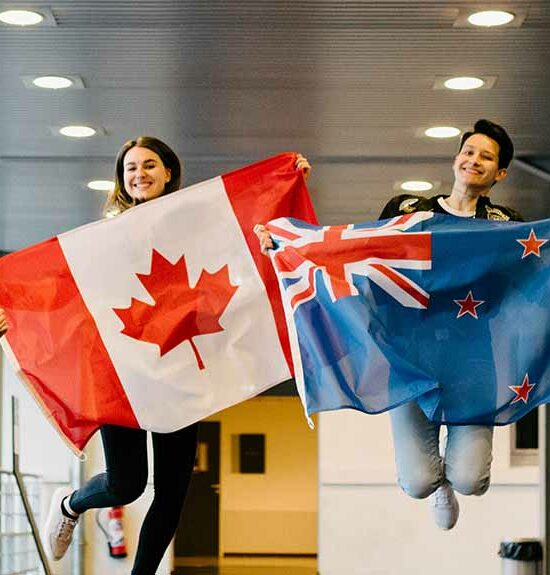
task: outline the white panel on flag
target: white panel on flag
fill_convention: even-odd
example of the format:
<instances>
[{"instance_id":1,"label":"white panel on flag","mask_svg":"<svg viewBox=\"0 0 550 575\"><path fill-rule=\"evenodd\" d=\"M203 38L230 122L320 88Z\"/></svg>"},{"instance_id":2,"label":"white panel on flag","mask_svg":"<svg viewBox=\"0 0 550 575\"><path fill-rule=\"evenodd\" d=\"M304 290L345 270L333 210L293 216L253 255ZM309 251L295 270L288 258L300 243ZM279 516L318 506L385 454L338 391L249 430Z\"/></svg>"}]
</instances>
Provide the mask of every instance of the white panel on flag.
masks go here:
<instances>
[{"instance_id":1,"label":"white panel on flag","mask_svg":"<svg viewBox=\"0 0 550 575\"><path fill-rule=\"evenodd\" d=\"M99 222L59 236L59 241L87 307L92 314L140 425L144 428L159 431L175 430L258 393L290 377L278 337L268 298L225 191L222 178L216 178L132 209L111 220ZM112 309L129 308L133 298L152 305L156 303L135 274L150 274L153 248L173 265L184 255L192 290L204 269L212 274L228 265L230 283L237 288L219 319L223 331L192 337L204 363L204 369L199 369L190 341L183 341L162 356L157 345L122 334L124 323Z\"/></svg>"}]
</instances>

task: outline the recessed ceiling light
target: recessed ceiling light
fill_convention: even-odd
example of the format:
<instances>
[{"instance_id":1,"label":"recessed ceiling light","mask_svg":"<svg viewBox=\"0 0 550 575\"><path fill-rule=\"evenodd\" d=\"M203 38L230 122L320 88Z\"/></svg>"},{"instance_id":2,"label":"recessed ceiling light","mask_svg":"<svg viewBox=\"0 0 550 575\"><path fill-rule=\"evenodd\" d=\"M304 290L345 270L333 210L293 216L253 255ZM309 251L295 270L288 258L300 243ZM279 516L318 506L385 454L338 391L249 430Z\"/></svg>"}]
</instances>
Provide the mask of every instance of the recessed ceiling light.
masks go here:
<instances>
[{"instance_id":1,"label":"recessed ceiling light","mask_svg":"<svg viewBox=\"0 0 550 575\"><path fill-rule=\"evenodd\" d=\"M493 88L498 80L497 76L484 75L482 76L468 76L452 77L448 76L437 76L434 78L433 89L436 90L488 90Z\"/></svg>"},{"instance_id":2,"label":"recessed ceiling light","mask_svg":"<svg viewBox=\"0 0 550 575\"><path fill-rule=\"evenodd\" d=\"M41 76L35 75L26 75L20 76L21 79L26 88L33 90L52 89L52 90L63 89L76 90L85 89L84 82L80 76L76 75L62 74L64 75L50 74Z\"/></svg>"},{"instance_id":3,"label":"recessed ceiling light","mask_svg":"<svg viewBox=\"0 0 550 575\"><path fill-rule=\"evenodd\" d=\"M418 192L428 191L434 188L432 183L427 181L417 180L412 180L410 181L406 181L400 184L400 188L405 191Z\"/></svg>"},{"instance_id":4,"label":"recessed ceiling light","mask_svg":"<svg viewBox=\"0 0 550 575\"><path fill-rule=\"evenodd\" d=\"M58 131L63 135L68 137L77 138L85 138L90 137L96 134L96 130L88 126L79 126L74 125L70 126L65 126Z\"/></svg>"},{"instance_id":5,"label":"recessed ceiling light","mask_svg":"<svg viewBox=\"0 0 550 575\"><path fill-rule=\"evenodd\" d=\"M65 77L57 76L43 76L32 79L32 83L36 86L41 88L50 89L62 89L67 88L73 85L73 80L69 78Z\"/></svg>"},{"instance_id":6,"label":"recessed ceiling light","mask_svg":"<svg viewBox=\"0 0 550 575\"><path fill-rule=\"evenodd\" d=\"M449 126L441 126L437 127L433 127L425 130L424 134L431 138L438 138L442 139L455 137L460 134L460 130L458 128Z\"/></svg>"},{"instance_id":7,"label":"recessed ceiling light","mask_svg":"<svg viewBox=\"0 0 550 575\"><path fill-rule=\"evenodd\" d=\"M41 13L27 10L8 10L0 13L0 21L6 24L20 26L29 26L38 24L44 20L44 18Z\"/></svg>"},{"instance_id":8,"label":"recessed ceiling light","mask_svg":"<svg viewBox=\"0 0 550 575\"><path fill-rule=\"evenodd\" d=\"M93 180L95 181L90 181L87 185L88 188L97 191L101 191L108 192L114 189L114 182L109 180Z\"/></svg>"},{"instance_id":9,"label":"recessed ceiling light","mask_svg":"<svg viewBox=\"0 0 550 575\"><path fill-rule=\"evenodd\" d=\"M514 13L498 10L490 10L473 13L468 18L468 22L473 25L477 26L488 27L500 26L505 25L513 21L515 17Z\"/></svg>"},{"instance_id":10,"label":"recessed ceiling light","mask_svg":"<svg viewBox=\"0 0 550 575\"><path fill-rule=\"evenodd\" d=\"M482 79L477 77L470 77L465 76L459 77L450 78L444 82L444 86L449 89L454 90L472 90L480 88L484 86L486 82Z\"/></svg>"}]
</instances>

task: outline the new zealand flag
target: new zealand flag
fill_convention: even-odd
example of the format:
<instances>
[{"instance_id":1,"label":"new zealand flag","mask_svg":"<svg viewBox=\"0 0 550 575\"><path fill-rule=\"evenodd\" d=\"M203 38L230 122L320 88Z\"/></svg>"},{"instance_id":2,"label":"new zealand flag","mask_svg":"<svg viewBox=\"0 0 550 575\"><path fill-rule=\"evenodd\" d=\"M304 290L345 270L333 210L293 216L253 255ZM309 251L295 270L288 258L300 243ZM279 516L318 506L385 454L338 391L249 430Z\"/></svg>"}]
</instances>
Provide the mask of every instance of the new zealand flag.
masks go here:
<instances>
[{"instance_id":1,"label":"new zealand flag","mask_svg":"<svg viewBox=\"0 0 550 575\"><path fill-rule=\"evenodd\" d=\"M550 220L528 223L494 222L421 212L382 221L345 226L317 227L292 219L276 219L267 226L277 246L270 254L280 281L292 342L297 384L308 415L320 411L350 408L377 414L415 398L430 420L451 424L479 424L502 425L515 421L539 404L550 401L550 243Z\"/></svg>"}]
</instances>

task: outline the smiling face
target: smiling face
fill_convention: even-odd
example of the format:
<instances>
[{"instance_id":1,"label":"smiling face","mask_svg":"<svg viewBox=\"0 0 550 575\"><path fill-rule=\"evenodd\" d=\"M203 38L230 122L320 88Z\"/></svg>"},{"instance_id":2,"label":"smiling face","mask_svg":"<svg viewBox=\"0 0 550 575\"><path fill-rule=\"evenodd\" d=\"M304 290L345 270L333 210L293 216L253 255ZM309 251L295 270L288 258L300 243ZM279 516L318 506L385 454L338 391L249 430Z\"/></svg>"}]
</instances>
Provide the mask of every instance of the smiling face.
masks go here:
<instances>
[{"instance_id":1,"label":"smiling face","mask_svg":"<svg viewBox=\"0 0 550 575\"><path fill-rule=\"evenodd\" d=\"M163 194L166 185L170 180L171 174L170 170L166 168L158 154L147 148L136 146L129 150L124 157L124 187L127 193L138 202L144 202L158 197Z\"/></svg>"},{"instance_id":2,"label":"smiling face","mask_svg":"<svg viewBox=\"0 0 550 575\"><path fill-rule=\"evenodd\" d=\"M453 170L455 178L455 183L461 185L465 188L481 192L488 191L494 183L505 178L507 174L507 169L498 167L499 161L499 144L489 137L479 133L475 133L464 142L461 149L455 158L453 165Z\"/></svg>"}]
</instances>

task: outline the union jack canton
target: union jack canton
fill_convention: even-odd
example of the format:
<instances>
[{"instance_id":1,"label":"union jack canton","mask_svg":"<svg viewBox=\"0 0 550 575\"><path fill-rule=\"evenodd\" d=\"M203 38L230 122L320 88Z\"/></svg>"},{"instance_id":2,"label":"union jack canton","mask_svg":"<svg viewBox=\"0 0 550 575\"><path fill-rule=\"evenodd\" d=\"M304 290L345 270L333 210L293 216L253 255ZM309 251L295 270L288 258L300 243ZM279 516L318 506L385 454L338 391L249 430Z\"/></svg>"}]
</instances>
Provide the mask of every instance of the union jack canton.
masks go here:
<instances>
[{"instance_id":1,"label":"union jack canton","mask_svg":"<svg viewBox=\"0 0 550 575\"><path fill-rule=\"evenodd\" d=\"M433 217L433 212L419 212L393 218L376 227L365 227L350 225L301 228L294 220L280 218L269 223L267 227L273 239L278 242L292 239L292 244L286 245L282 243L280 249L274 252L273 262L280 278L288 280L298 280L285 288L293 310L316 296L315 279L319 271L333 303L341 298L359 293L353 282L354 275L367 277L382 288L404 307L427 308L430 295L416 283L395 269L431 270L431 253L430 232L410 232L404 235L410 228Z\"/></svg>"}]
</instances>

